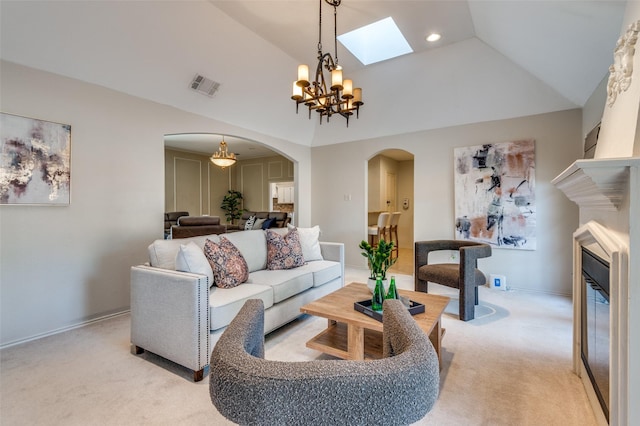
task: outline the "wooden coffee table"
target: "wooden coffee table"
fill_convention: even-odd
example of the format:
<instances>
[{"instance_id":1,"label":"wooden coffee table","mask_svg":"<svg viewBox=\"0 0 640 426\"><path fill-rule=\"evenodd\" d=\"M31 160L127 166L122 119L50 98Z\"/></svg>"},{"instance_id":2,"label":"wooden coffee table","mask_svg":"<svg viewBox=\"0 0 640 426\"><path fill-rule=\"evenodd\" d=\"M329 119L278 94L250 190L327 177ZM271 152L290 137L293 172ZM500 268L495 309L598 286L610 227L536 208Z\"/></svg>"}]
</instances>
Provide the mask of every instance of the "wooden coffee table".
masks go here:
<instances>
[{"instance_id":1,"label":"wooden coffee table","mask_svg":"<svg viewBox=\"0 0 640 426\"><path fill-rule=\"evenodd\" d=\"M351 283L342 288L300 308L301 312L329 319L328 328L307 342L306 346L339 358L353 360L377 359L382 357L382 339L383 323L376 320L354 309L354 302L370 299L371 293L365 284ZM444 331L441 326L441 316L450 299L443 296L405 290L399 290L400 295L425 305L425 312L412 316L422 329L429 337L440 359L441 343Z\"/></svg>"}]
</instances>

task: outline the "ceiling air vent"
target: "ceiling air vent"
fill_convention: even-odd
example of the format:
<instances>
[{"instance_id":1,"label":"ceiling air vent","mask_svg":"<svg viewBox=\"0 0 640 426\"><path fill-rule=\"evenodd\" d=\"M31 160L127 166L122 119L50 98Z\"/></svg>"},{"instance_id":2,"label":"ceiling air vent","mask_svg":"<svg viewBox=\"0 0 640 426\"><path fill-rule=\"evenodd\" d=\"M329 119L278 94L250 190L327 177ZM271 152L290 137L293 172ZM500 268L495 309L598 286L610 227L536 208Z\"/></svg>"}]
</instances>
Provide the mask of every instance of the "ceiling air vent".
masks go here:
<instances>
[{"instance_id":1,"label":"ceiling air vent","mask_svg":"<svg viewBox=\"0 0 640 426\"><path fill-rule=\"evenodd\" d=\"M192 89L202 94L212 97L218 89L220 87L220 83L216 82L201 75L196 74L192 81L190 85L191 89Z\"/></svg>"}]
</instances>

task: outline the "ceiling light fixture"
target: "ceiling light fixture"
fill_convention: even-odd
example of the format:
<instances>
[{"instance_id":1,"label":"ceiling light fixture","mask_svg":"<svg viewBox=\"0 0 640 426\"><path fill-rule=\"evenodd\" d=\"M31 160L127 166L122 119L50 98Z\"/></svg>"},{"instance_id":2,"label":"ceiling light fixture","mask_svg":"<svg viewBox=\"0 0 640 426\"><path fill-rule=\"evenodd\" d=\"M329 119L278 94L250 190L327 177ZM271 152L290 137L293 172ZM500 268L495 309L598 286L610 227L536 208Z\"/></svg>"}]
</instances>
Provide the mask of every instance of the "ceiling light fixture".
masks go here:
<instances>
[{"instance_id":1,"label":"ceiling light fixture","mask_svg":"<svg viewBox=\"0 0 640 426\"><path fill-rule=\"evenodd\" d=\"M214 152L210 159L213 164L218 166L223 169L232 165L237 161L235 154L227 152L227 145L224 140L224 136L223 134L218 151Z\"/></svg>"},{"instance_id":2,"label":"ceiling light fixture","mask_svg":"<svg viewBox=\"0 0 640 426\"><path fill-rule=\"evenodd\" d=\"M431 33L426 37L426 41L430 42L434 42L440 40L441 36L440 34L436 33Z\"/></svg>"},{"instance_id":3,"label":"ceiling light fixture","mask_svg":"<svg viewBox=\"0 0 640 426\"><path fill-rule=\"evenodd\" d=\"M326 116L328 121L332 115L338 114L346 119L348 125L350 116L355 112L358 119L359 113L359 108L362 104L362 88L354 88L352 80L342 78L342 68L338 65L337 46L337 8L342 0L323 0L334 8L334 35L335 61L329 52L323 54L321 41L322 23L322 0L319 0L319 21L318 62L314 81L309 82L309 68L306 64L298 66L298 80L293 83L293 93L291 97L296 103L296 114L301 103L308 107L310 119L312 111L318 111L321 125L322 117ZM325 79L323 67L331 73L331 84L329 88Z\"/></svg>"}]
</instances>

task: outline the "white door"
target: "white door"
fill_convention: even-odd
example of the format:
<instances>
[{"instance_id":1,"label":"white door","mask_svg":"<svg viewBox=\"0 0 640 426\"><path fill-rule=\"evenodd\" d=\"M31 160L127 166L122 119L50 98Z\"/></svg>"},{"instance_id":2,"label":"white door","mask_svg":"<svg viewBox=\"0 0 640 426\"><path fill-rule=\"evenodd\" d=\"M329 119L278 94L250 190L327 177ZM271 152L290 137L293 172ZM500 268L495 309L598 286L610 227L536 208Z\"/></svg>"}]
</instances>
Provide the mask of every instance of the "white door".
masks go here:
<instances>
[{"instance_id":1,"label":"white door","mask_svg":"<svg viewBox=\"0 0 640 426\"><path fill-rule=\"evenodd\" d=\"M385 197L385 210L389 212L393 212L397 211L396 190L396 174L388 173L386 174Z\"/></svg>"}]
</instances>

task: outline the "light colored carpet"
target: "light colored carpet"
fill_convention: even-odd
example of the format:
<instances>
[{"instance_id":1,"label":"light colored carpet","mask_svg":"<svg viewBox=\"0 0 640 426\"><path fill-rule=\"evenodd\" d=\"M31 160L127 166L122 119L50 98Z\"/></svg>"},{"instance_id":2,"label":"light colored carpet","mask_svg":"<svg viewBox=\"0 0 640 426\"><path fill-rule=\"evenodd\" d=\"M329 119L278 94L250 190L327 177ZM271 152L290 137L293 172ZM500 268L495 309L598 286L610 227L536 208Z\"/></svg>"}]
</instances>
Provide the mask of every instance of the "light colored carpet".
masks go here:
<instances>
[{"instance_id":1,"label":"light colored carpet","mask_svg":"<svg viewBox=\"0 0 640 426\"><path fill-rule=\"evenodd\" d=\"M442 425L533 425L591 426L596 424L580 380L571 371L571 301L564 297L513 291L503 292L480 288L481 305L476 308L476 319L467 323L457 320L457 299L452 300L442 320L445 329L440 397L432 411L417 424ZM209 400L208 379L192 384L189 372L176 365L150 354L135 356L129 353L129 315L124 315L85 327L2 350L0 354L0 424L5 425L223 425L231 424L219 415ZM278 360L303 360L329 358L305 347L304 342L326 327L326 320L306 316L267 336L267 358ZM347 269L347 281L363 281L366 271ZM412 289L413 283L411 276L397 276L400 288ZM457 297L456 291L434 285L433 292Z\"/></svg>"}]
</instances>

